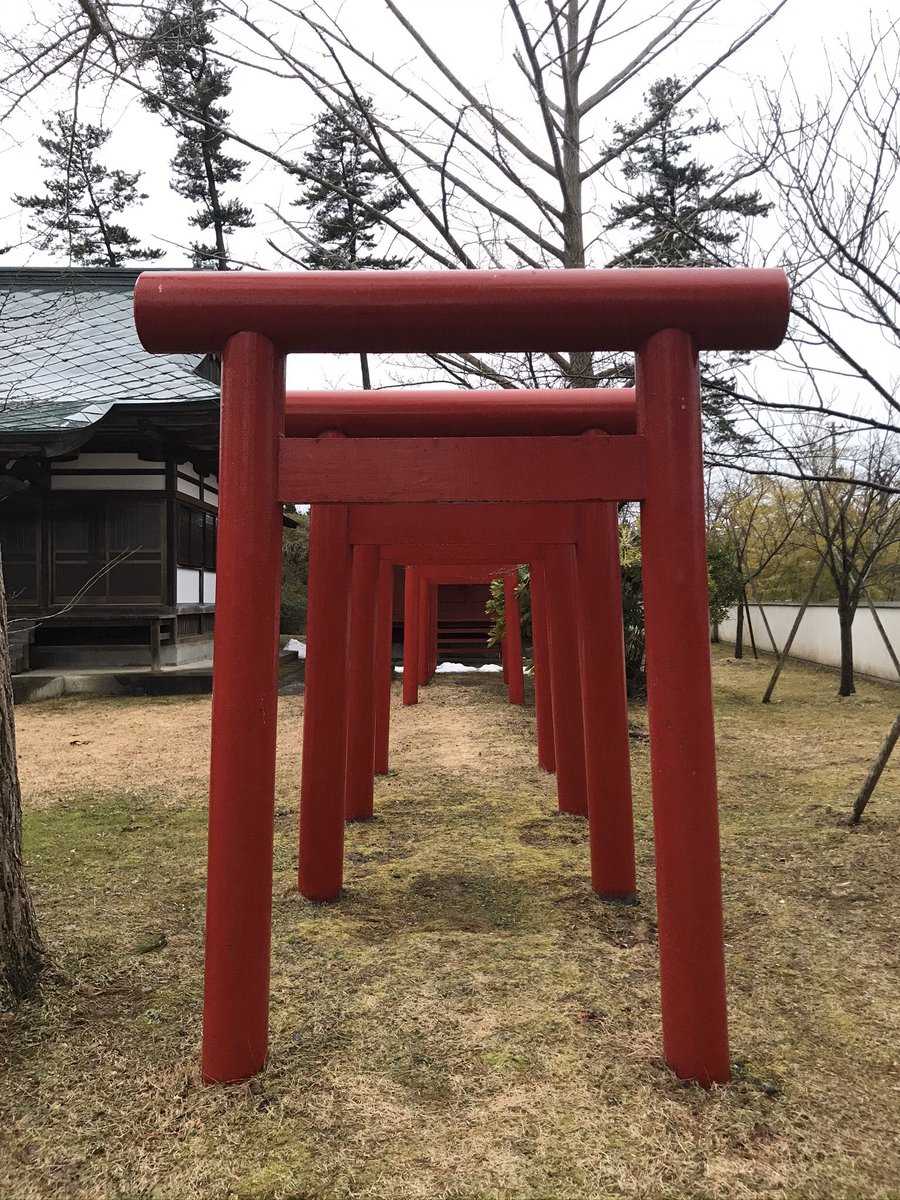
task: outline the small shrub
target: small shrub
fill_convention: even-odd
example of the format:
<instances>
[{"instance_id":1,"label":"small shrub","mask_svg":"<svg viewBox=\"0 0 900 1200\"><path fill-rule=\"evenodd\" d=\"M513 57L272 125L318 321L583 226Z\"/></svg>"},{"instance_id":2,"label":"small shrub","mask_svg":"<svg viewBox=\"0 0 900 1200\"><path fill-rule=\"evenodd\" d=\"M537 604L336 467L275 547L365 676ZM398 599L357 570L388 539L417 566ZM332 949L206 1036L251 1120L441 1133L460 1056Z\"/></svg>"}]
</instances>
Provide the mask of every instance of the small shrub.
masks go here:
<instances>
[{"instance_id":1,"label":"small shrub","mask_svg":"<svg viewBox=\"0 0 900 1200\"><path fill-rule=\"evenodd\" d=\"M307 592L305 586L296 586L289 589L285 589L282 594L280 618L280 633L285 634L295 634L304 632L306 627L307 611Z\"/></svg>"}]
</instances>

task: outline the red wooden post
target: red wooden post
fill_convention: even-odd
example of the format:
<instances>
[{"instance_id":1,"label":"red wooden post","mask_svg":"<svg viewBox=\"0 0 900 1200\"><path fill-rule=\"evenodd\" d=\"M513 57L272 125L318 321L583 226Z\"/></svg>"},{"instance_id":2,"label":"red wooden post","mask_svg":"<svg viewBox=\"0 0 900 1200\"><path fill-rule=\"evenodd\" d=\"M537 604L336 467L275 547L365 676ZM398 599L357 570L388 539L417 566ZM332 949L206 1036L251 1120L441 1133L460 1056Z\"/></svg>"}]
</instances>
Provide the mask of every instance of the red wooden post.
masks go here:
<instances>
[{"instance_id":1,"label":"red wooden post","mask_svg":"<svg viewBox=\"0 0 900 1200\"><path fill-rule=\"evenodd\" d=\"M592 888L605 899L632 900L636 892L629 740L617 507L613 504L581 505L577 553L582 684L585 727L585 754L590 835Z\"/></svg>"},{"instance_id":2,"label":"red wooden post","mask_svg":"<svg viewBox=\"0 0 900 1200\"><path fill-rule=\"evenodd\" d=\"M510 704L520 705L524 704L524 677L521 632L521 618L519 601L516 592L518 575L504 574L504 591L507 656L507 678Z\"/></svg>"},{"instance_id":3,"label":"red wooden post","mask_svg":"<svg viewBox=\"0 0 900 1200\"><path fill-rule=\"evenodd\" d=\"M421 572L419 579L418 602L418 658L419 674L418 678L420 686L427 684L428 680L429 638L430 586L425 572Z\"/></svg>"},{"instance_id":4,"label":"red wooden post","mask_svg":"<svg viewBox=\"0 0 900 1200\"><path fill-rule=\"evenodd\" d=\"M283 421L284 359L267 339L255 333L237 333L224 345L220 438L218 575L211 754L203 1048L202 1074L209 1083L244 1079L263 1067L267 1053L277 695L282 511L277 498L277 444Z\"/></svg>"},{"instance_id":5,"label":"red wooden post","mask_svg":"<svg viewBox=\"0 0 900 1200\"><path fill-rule=\"evenodd\" d=\"M404 643L402 693L403 705L408 706L418 703L419 671L419 571L414 567L406 566L405 571L404 602Z\"/></svg>"},{"instance_id":6,"label":"red wooden post","mask_svg":"<svg viewBox=\"0 0 900 1200\"><path fill-rule=\"evenodd\" d=\"M663 1035L666 1061L678 1076L705 1084L726 1082L730 1076L727 1024L713 713L712 707L699 386L696 348L688 334L668 328L647 340L637 355L638 428L647 436L647 492L641 520L648 696L658 907Z\"/></svg>"},{"instance_id":7,"label":"red wooden post","mask_svg":"<svg viewBox=\"0 0 900 1200\"><path fill-rule=\"evenodd\" d=\"M546 545L544 549L547 585L546 593L552 685L553 719L558 802L560 812L587 815L587 807L583 717L580 682L574 546Z\"/></svg>"},{"instance_id":8,"label":"red wooden post","mask_svg":"<svg viewBox=\"0 0 900 1200\"><path fill-rule=\"evenodd\" d=\"M376 701L376 738L374 770L376 774L386 774L389 768L389 746L392 668L393 592L393 565L388 561L381 561L379 567L377 609L376 679L375 683Z\"/></svg>"},{"instance_id":9,"label":"red wooden post","mask_svg":"<svg viewBox=\"0 0 900 1200\"><path fill-rule=\"evenodd\" d=\"M374 545L357 545L353 550L349 658L349 702L347 780L345 814L347 820L369 819L373 813L373 800L376 723L376 678L375 673L379 563L379 548Z\"/></svg>"},{"instance_id":10,"label":"red wooden post","mask_svg":"<svg viewBox=\"0 0 900 1200\"><path fill-rule=\"evenodd\" d=\"M502 670L502 676L504 684L509 688L509 657L508 642L505 632L500 641L500 646Z\"/></svg>"},{"instance_id":11,"label":"red wooden post","mask_svg":"<svg viewBox=\"0 0 900 1200\"><path fill-rule=\"evenodd\" d=\"M310 900L332 901L340 895L343 879L343 848L347 749L349 608L351 577L351 556L347 529L348 511L345 505L314 505L311 510L308 597L308 625L301 781L299 869L299 891Z\"/></svg>"},{"instance_id":12,"label":"red wooden post","mask_svg":"<svg viewBox=\"0 0 900 1200\"><path fill-rule=\"evenodd\" d=\"M432 598L433 606L431 652L431 670L432 676L438 669L438 643L440 639L440 589L437 583L434 586L434 590Z\"/></svg>"},{"instance_id":13,"label":"red wooden post","mask_svg":"<svg viewBox=\"0 0 900 1200\"><path fill-rule=\"evenodd\" d=\"M555 744L553 725L552 682L550 666L549 638L546 607L546 582L543 562L533 560L531 567L532 641L533 650L536 730L539 768L552 773L556 771Z\"/></svg>"},{"instance_id":14,"label":"red wooden post","mask_svg":"<svg viewBox=\"0 0 900 1200\"><path fill-rule=\"evenodd\" d=\"M435 581L431 588L431 608L429 652L429 679L433 678L438 664L439 618L439 602L440 598L439 585Z\"/></svg>"}]
</instances>

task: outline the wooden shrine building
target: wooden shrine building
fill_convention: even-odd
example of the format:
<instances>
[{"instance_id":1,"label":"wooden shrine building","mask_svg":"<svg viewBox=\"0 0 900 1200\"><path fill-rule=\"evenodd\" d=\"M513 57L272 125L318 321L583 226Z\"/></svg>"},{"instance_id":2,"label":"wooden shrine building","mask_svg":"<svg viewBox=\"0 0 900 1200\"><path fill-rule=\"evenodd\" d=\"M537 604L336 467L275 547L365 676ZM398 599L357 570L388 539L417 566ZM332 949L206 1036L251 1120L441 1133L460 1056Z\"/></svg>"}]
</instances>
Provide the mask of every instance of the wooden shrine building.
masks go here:
<instances>
[{"instance_id":1,"label":"wooden shrine building","mask_svg":"<svg viewBox=\"0 0 900 1200\"><path fill-rule=\"evenodd\" d=\"M13 669L187 665L211 658L215 606L219 397L217 360L195 356L149 357L139 343L131 314L136 269L6 269L0 270L0 543L12 633Z\"/></svg>"}]
</instances>

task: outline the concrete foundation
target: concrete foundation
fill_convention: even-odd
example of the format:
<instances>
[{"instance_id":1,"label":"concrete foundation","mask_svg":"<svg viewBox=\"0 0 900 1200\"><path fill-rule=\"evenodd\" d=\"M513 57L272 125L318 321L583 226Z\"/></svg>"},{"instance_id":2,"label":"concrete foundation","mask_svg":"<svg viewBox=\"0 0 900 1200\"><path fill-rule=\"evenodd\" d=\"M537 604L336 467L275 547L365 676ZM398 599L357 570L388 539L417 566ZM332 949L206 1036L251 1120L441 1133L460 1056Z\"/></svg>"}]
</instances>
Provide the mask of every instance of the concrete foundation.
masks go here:
<instances>
[{"instance_id":1,"label":"concrete foundation","mask_svg":"<svg viewBox=\"0 0 900 1200\"><path fill-rule=\"evenodd\" d=\"M212 693L212 660L208 659L187 667L164 667L160 672L153 672L147 667L128 670L98 667L87 670L43 669L14 674L12 679L15 704L29 703L69 696L88 696L115 695L128 696L199 695ZM279 675L281 680L292 685L291 690L297 690L304 677L305 662L292 653L282 652L279 661Z\"/></svg>"}]
</instances>

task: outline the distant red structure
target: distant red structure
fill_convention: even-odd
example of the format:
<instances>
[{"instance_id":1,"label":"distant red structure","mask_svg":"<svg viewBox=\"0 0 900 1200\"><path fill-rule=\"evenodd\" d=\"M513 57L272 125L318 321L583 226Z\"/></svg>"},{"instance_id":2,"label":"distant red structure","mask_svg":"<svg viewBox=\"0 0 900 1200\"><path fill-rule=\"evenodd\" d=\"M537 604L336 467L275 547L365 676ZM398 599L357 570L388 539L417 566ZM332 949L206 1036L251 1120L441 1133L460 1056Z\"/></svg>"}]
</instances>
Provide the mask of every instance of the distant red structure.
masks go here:
<instances>
[{"instance_id":1,"label":"distant red structure","mask_svg":"<svg viewBox=\"0 0 900 1200\"><path fill-rule=\"evenodd\" d=\"M351 598L382 591L380 557L393 559L392 544L359 526L367 506L391 506L395 522L431 506L470 512L472 544L489 547L494 535L514 561L528 561L533 544L545 545L544 568L563 601L556 606L582 634L580 659L590 665L599 654L568 598L598 591L613 558L603 552L603 528L549 543L532 527L527 553L518 555L507 523L493 535L491 511L529 505L586 507L640 499L664 1050L678 1076L708 1084L729 1079L714 742L709 654L698 351L772 349L783 339L790 303L781 271L670 270L469 272L147 273L134 292L137 329L148 351L223 355L216 652L212 739L203 1070L208 1081L243 1079L263 1066L267 1052L281 503L301 500L317 505L311 536L307 686L301 816L304 840L322 852L316 865L300 863L320 881L339 881L345 807ZM478 394L485 416L465 415L473 398L455 397L441 412L391 407L376 394L338 402L331 411L284 398L284 355L299 352L530 351L560 347L636 352L635 432L620 403L605 405L603 391L590 397L574 424L558 427L552 413L568 411L570 392L539 394L537 419L520 393ZM604 740L601 686L582 699L585 779L592 750ZM449 564L446 535L425 537Z\"/></svg>"},{"instance_id":2,"label":"distant red structure","mask_svg":"<svg viewBox=\"0 0 900 1200\"><path fill-rule=\"evenodd\" d=\"M408 614L404 603L404 663L416 653L419 659L418 684L426 684L434 675L438 664L440 591L450 586L480 585L481 626L487 625L485 606L490 594L489 587L493 580L502 578L504 583L504 599L510 615L510 634L501 642L504 679L510 689L510 704L524 703L524 678L522 666L521 617L515 589L517 582L517 566L502 565L493 569L485 565L477 565L466 570L463 566L449 567L439 566L406 567L405 578L419 580L419 605ZM510 635L517 644L512 650L507 650ZM486 648L487 629L481 635L482 648ZM513 662L511 676L507 666L507 660ZM413 641L418 640L418 649L413 652Z\"/></svg>"}]
</instances>

